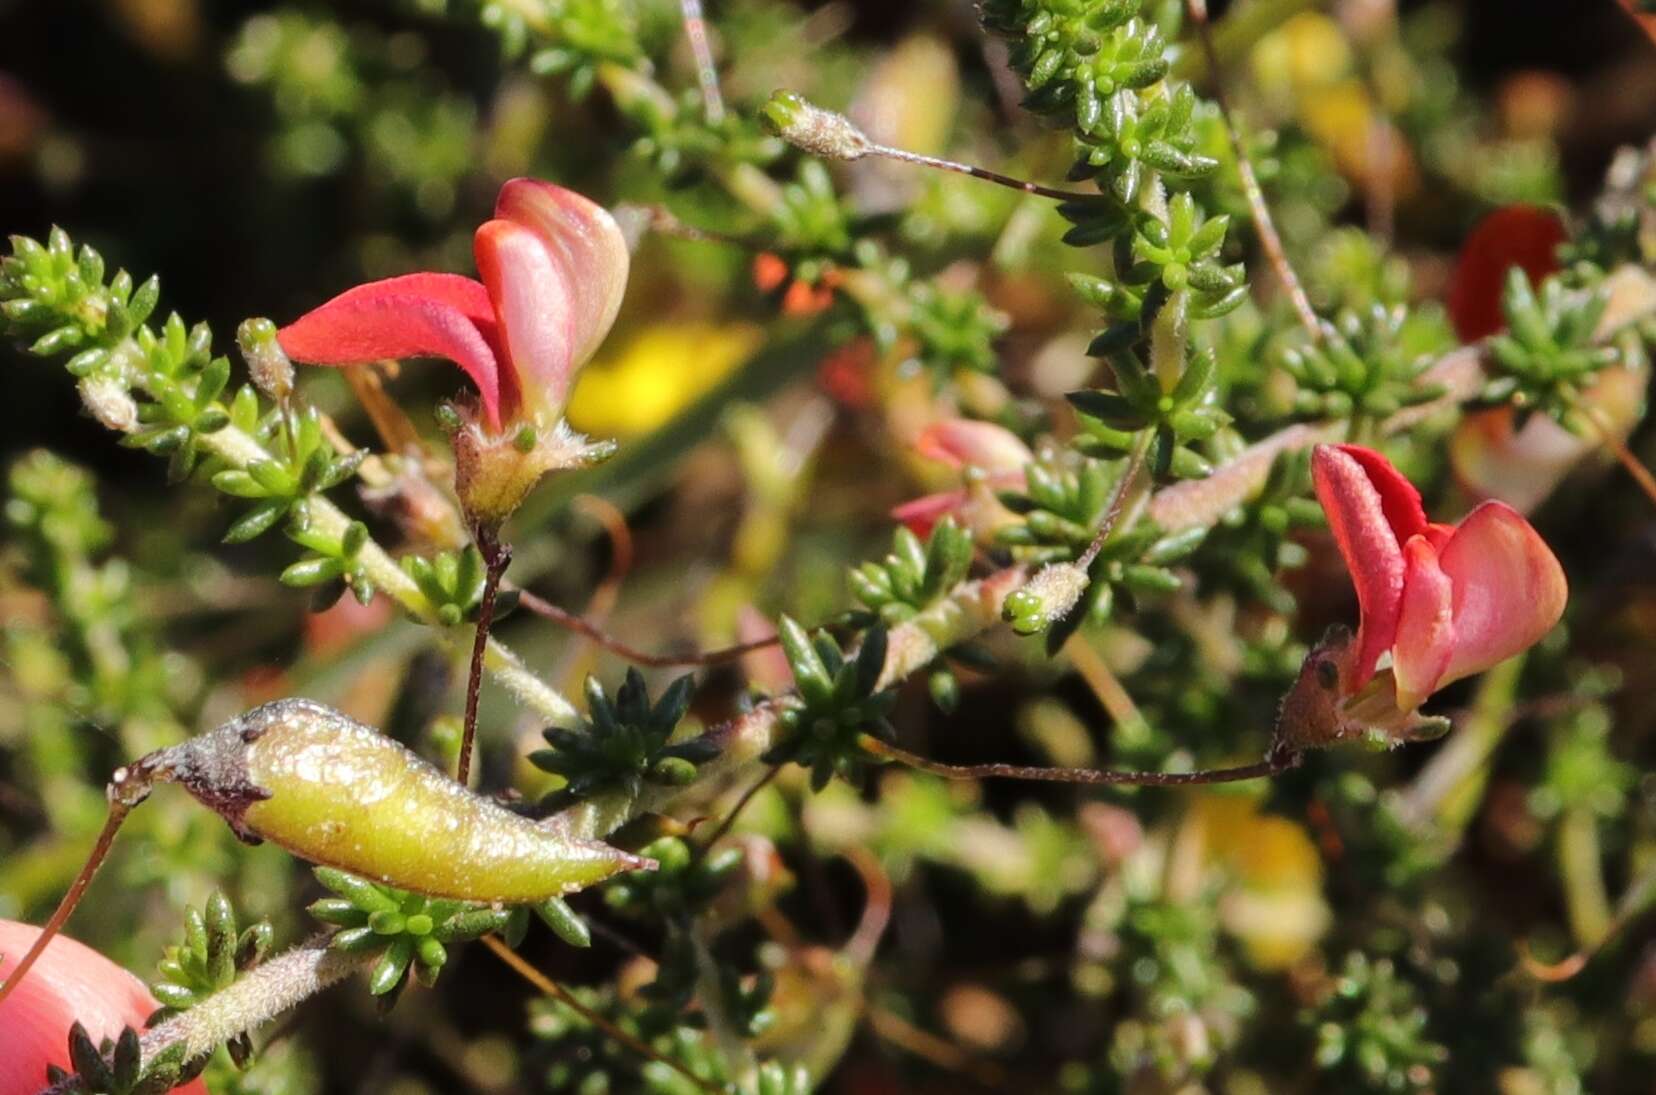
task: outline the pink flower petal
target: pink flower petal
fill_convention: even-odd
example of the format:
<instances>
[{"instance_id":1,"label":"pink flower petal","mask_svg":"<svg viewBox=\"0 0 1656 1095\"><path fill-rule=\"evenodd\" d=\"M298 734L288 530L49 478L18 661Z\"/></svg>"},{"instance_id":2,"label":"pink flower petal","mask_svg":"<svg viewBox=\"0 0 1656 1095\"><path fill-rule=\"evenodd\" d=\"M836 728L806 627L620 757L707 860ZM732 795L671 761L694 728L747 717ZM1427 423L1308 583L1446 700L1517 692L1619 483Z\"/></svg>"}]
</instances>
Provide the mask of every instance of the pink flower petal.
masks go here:
<instances>
[{"instance_id":1,"label":"pink flower petal","mask_svg":"<svg viewBox=\"0 0 1656 1095\"><path fill-rule=\"evenodd\" d=\"M929 536L935 524L947 515L961 513L968 500L968 492L965 488L922 496L896 506L889 512L892 517L909 528L911 532L923 539Z\"/></svg>"},{"instance_id":2,"label":"pink flower petal","mask_svg":"<svg viewBox=\"0 0 1656 1095\"><path fill-rule=\"evenodd\" d=\"M583 196L545 181L519 177L504 183L497 199L496 216L526 226L538 235L562 273L572 300L572 328L574 335L570 368L578 368L593 355L613 324L625 292L631 258L624 235L607 210Z\"/></svg>"},{"instance_id":3,"label":"pink flower petal","mask_svg":"<svg viewBox=\"0 0 1656 1095\"><path fill-rule=\"evenodd\" d=\"M948 419L928 425L916 440L914 447L921 456L955 467L973 466L992 472L1020 471L1033 460L1033 455L1021 439L1009 430L989 422L961 419Z\"/></svg>"},{"instance_id":4,"label":"pink flower petal","mask_svg":"<svg viewBox=\"0 0 1656 1095\"><path fill-rule=\"evenodd\" d=\"M72 1023L80 1020L94 1042L117 1036L125 1025L142 1031L145 1019L159 1006L139 980L98 953L62 934L50 943L25 980L0 1005L0 1095L33 1095L44 1088L47 1065L69 1068L68 1035ZM36 926L0 919L0 982L40 935ZM206 1087L198 1080L175 1090L206 1095Z\"/></svg>"},{"instance_id":5,"label":"pink flower petal","mask_svg":"<svg viewBox=\"0 0 1656 1095\"><path fill-rule=\"evenodd\" d=\"M1455 636L1454 654L1438 685L1478 673L1533 645L1558 623L1567 599L1567 582L1555 555L1522 515L1503 503L1489 500L1476 508L1461 522L1440 556L1440 565L1453 583L1453 625Z\"/></svg>"},{"instance_id":6,"label":"pink flower petal","mask_svg":"<svg viewBox=\"0 0 1656 1095\"><path fill-rule=\"evenodd\" d=\"M499 334L505 357L524 403L550 419L560 413L567 399L573 375L574 305L570 281L536 232L516 222L496 219L483 224L474 235L475 260L500 322Z\"/></svg>"},{"instance_id":7,"label":"pink flower petal","mask_svg":"<svg viewBox=\"0 0 1656 1095\"><path fill-rule=\"evenodd\" d=\"M278 331L278 341L288 356L299 362L338 366L362 364L382 359L433 356L454 360L472 379L479 389L490 426L498 428L503 408L509 416L516 404L516 389L510 378L501 378L495 347L495 317L484 285L460 275L417 273L360 285L337 296Z\"/></svg>"},{"instance_id":8,"label":"pink flower petal","mask_svg":"<svg viewBox=\"0 0 1656 1095\"><path fill-rule=\"evenodd\" d=\"M1451 659L1456 638L1452 611L1453 583L1441 567L1436 549L1426 536L1417 536L1404 545L1405 575L1396 637L1393 647L1393 665L1398 709L1405 712L1413 711L1435 690Z\"/></svg>"},{"instance_id":9,"label":"pink flower petal","mask_svg":"<svg viewBox=\"0 0 1656 1095\"><path fill-rule=\"evenodd\" d=\"M1358 453L1370 453L1352 446L1318 445L1312 454L1313 483L1359 598L1360 618L1351 680L1342 683L1353 692L1372 678L1379 656L1392 646L1396 636L1405 569L1400 541L1388 519L1385 497ZM1389 485L1395 509L1405 498L1384 475L1380 481ZM1392 469L1390 473L1412 492L1412 486ZM1417 494L1414 509L1420 510ZM1423 513L1418 524L1425 526Z\"/></svg>"},{"instance_id":10,"label":"pink flower petal","mask_svg":"<svg viewBox=\"0 0 1656 1095\"><path fill-rule=\"evenodd\" d=\"M1407 543L1408 539L1426 529L1428 523L1418 490L1387 458L1375 450L1355 445L1339 445L1339 450L1349 456L1361 466L1380 496L1385 517L1399 544Z\"/></svg>"}]
</instances>

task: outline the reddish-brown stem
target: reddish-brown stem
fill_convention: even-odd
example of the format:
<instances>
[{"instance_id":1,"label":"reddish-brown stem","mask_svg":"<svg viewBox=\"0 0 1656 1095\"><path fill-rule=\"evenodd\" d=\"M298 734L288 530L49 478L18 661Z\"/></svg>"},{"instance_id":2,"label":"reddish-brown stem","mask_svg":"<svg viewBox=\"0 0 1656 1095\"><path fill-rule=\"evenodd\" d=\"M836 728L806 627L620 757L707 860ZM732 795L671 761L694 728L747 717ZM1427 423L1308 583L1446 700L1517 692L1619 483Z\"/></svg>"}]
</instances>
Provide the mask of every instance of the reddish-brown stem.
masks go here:
<instances>
[{"instance_id":1,"label":"reddish-brown stem","mask_svg":"<svg viewBox=\"0 0 1656 1095\"><path fill-rule=\"evenodd\" d=\"M747 789L704 844L702 848L710 848L727 834L741 813L753 798L776 777L780 770L780 765L772 765L760 779Z\"/></svg>"},{"instance_id":2,"label":"reddish-brown stem","mask_svg":"<svg viewBox=\"0 0 1656 1095\"><path fill-rule=\"evenodd\" d=\"M457 780L463 786L468 785L475 738L480 688L489 634L501 579L511 560L511 547L500 542L494 530L478 528L473 535L486 566L485 581L471 657L466 696L463 734L457 764Z\"/></svg>"},{"instance_id":3,"label":"reddish-brown stem","mask_svg":"<svg viewBox=\"0 0 1656 1095\"><path fill-rule=\"evenodd\" d=\"M1577 408L1591 424L1605 446L1614 456L1653 504L1656 504L1656 479L1621 438L1615 428L1597 408L1579 402Z\"/></svg>"},{"instance_id":4,"label":"reddish-brown stem","mask_svg":"<svg viewBox=\"0 0 1656 1095\"><path fill-rule=\"evenodd\" d=\"M11 975L0 988L0 1001L4 1000L22 981L72 914L105 858L120 826L133 806L119 800L111 799L105 823L86 862L37 938L12 971Z\"/></svg>"},{"instance_id":5,"label":"reddish-brown stem","mask_svg":"<svg viewBox=\"0 0 1656 1095\"><path fill-rule=\"evenodd\" d=\"M697 1076L682 1064L661 1054L641 1039L619 1028L605 1017L588 1007L561 985L540 971L494 935L484 935L481 941L522 978L544 994L565 1004L607 1036L649 1060L661 1063L682 1075L698 1088L716 1095L722 1095L724 1089Z\"/></svg>"},{"instance_id":6,"label":"reddish-brown stem","mask_svg":"<svg viewBox=\"0 0 1656 1095\"><path fill-rule=\"evenodd\" d=\"M1321 327L1313 308L1289 261L1230 110L1223 86L1223 72L1208 20L1206 0L1187 0L1187 7L1208 64L1214 98L1219 108L1227 136L1237 163L1238 171L1262 247L1297 315L1314 343L1322 339Z\"/></svg>"},{"instance_id":7,"label":"reddish-brown stem","mask_svg":"<svg viewBox=\"0 0 1656 1095\"><path fill-rule=\"evenodd\" d=\"M519 591L519 605L529 611L584 636L627 661L650 667L663 667L718 664L736 659L750 652L776 645L780 640L775 636L708 651L687 653L682 655L661 655L648 653L637 649L603 631L599 626L528 591Z\"/></svg>"},{"instance_id":8,"label":"reddish-brown stem","mask_svg":"<svg viewBox=\"0 0 1656 1095\"><path fill-rule=\"evenodd\" d=\"M964 766L947 764L923 757L865 734L859 737L859 745L868 753L935 775L951 779L1009 778L1022 780L1100 785L1179 786L1233 782L1269 777L1296 767L1299 755L1276 749L1260 762L1231 768L1201 770L1190 772L1156 772L1010 765L998 763Z\"/></svg>"}]
</instances>

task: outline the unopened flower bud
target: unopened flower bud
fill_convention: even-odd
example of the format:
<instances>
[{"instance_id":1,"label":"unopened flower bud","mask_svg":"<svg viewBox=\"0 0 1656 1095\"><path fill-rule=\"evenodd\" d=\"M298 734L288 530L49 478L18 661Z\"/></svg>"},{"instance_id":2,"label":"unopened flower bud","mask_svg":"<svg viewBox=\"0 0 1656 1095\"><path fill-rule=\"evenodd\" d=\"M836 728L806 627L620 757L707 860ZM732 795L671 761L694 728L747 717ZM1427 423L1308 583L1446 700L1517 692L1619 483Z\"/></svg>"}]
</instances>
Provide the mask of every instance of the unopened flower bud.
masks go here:
<instances>
[{"instance_id":1,"label":"unopened flower bud","mask_svg":"<svg viewBox=\"0 0 1656 1095\"><path fill-rule=\"evenodd\" d=\"M859 159L874 150L874 144L856 125L843 115L818 107L796 93L779 90L761 108L761 119L769 130L797 148L823 158L850 161Z\"/></svg>"},{"instance_id":2,"label":"unopened flower bud","mask_svg":"<svg viewBox=\"0 0 1656 1095\"><path fill-rule=\"evenodd\" d=\"M1004 602L1003 614L1016 632L1025 635L1042 633L1071 612L1088 587L1089 579L1086 571L1074 563L1057 563L1044 566L1020 589L1008 595Z\"/></svg>"},{"instance_id":3,"label":"unopened flower bud","mask_svg":"<svg viewBox=\"0 0 1656 1095\"><path fill-rule=\"evenodd\" d=\"M82 379L78 385L78 391L88 412L106 428L122 432L129 432L136 427L138 408L126 385L114 377L94 375Z\"/></svg>"},{"instance_id":4,"label":"unopened flower bud","mask_svg":"<svg viewBox=\"0 0 1656 1095\"><path fill-rule=\"evenodd\" d=\"M277 328L271 320L263 318L251 318L241 324L237 332L238 346L248 366L252 381L259 390L277 402L285 402L292 393L294 384L294 370L291 362L277 340Z\"/></svg>"}]
</instances>

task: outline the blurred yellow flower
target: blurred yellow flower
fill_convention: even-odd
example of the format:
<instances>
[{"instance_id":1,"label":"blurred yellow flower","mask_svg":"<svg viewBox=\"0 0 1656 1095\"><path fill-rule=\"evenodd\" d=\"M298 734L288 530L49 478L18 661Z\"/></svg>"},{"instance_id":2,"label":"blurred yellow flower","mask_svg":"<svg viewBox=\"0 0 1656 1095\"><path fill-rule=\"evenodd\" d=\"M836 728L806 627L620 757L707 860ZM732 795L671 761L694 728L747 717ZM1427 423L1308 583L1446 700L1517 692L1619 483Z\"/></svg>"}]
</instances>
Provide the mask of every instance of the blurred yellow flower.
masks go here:
<instances>
[{"instance_id":1,"label":"blurred yellow flower","mask_svg":"<svg viewBox=\"0 0 1656 1095\"><path fill-rule=\"evenodd\" d=\"M618 351L600 357L583 369L568 408L569 421L577 430L605 437L629 437L655 430L729 374L753 352L762 337L758 328L746 325L720 325L692 322L652 326L626 340Z\"/></svg>"},{"instance_id":2,"label":"blurred yellow flower","mask_svg":"<svg viewBox=\"0 0 1656 1095\"><path fill-rule=\"evenodd\" d=\"M1257 800L1235 795L1212 795L1203 797L1194 807L1210 861L1224 869L1235 881L1221 899L1220 912L1225 929L1240 939L1256 967L1278 970L1291 964L1312 948L1328 926L1331 915L1322 895L1323 869L1319 851L1303 827L1284 816L1259 814Z\"/></svg>"}]
</instances>

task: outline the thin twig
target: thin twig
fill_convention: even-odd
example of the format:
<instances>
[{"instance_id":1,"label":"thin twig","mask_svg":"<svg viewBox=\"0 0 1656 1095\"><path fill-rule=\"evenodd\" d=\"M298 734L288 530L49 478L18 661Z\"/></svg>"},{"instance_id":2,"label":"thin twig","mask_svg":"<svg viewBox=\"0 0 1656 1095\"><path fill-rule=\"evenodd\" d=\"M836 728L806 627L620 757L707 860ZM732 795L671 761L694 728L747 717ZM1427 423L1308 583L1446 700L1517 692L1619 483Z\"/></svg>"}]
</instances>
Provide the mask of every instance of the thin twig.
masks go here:
<instances>
[{"instance_id":1,"label":"thin twig","mask_svg":"<svg viewBox=\"0 0 1656 1095\"><path fill-rule=\"evenodd\" d=\"M930 156L872 142L864 151L869 155L876 155L895 160L962 174L1026 193L1060 201L1101 202L1101 194L1059 189L1019 179L973 165Z\"/></svg>"},{"instance_id":2,"label":"thin twig","mask_svg":"<svg viewBox=\"0 0 1656 1095\"><path fill-rule=\"evenodd\" d=\"M711 126L723 123L725 111L716 64L711 51L701 0L681 0L681 9L685 30L695 59L698 82L703 101L705 119Z\"/></svg>"},{"instance_id":3,"label":"thin twig","mask_svg":"<svg viewBox=\"0 0 1656 1095\"><path fill-rule=\"evenodd\" d=\"M1315 312L1288 259L1257 178L1253 170L1224 92L1223 72L1208 19L1206 0L1185 0L1207 61L1215 100L1218 105L1228 139L1236 159L1238 171L1261 244L1272 267L1287 294L1301 322L1314 343L1322 339L1321 327Z\"/></svg>"},{"instance_id":4,"label":"thin twig","mask_svg":"<svg viewBox=\"0 0 1656 1095\"><path fill-rule=\"evenodd\" d=\"M1620 437L1614 427L1597 407L1578 402L1575 409L1592 425L1604 445L1622 465L1652 503L1656 505L1656 479Z\"/></svg>"},{"instance_id":5,"label":"thin twig","mask_svg":"<svg viewBox=\"0 0 1656 1095\"><path fill-rule=\"evenodd\" d=\"M1088 547L1075 564L1082 571L1088 570L1110 536L1124 508L1126 498L1133 487L1145 462L1152 435L1145 430L1129 454L1128 461L1096 533Z\"/></svg>"},{"instance_id":6,"label":"thin twig","mask_svg":"<svg viewBox=\"0 0 1656 1095\"><path fill-rule=\"evenodd\" d=\"M721 821L713 833L702 846L709 849L728 833L741 813L753 798L777 776L781 769L781 765L771 765L762 777L746 790L735 805Z\"/></svg>"},{"instance_id":7,"label":"thin twig","mask_svg":"<svg viewBox=\"0 0 1656 1095\"><path fill-rule=\"evenodd\" d=\"M463 735L457 765L457 780L463 787L468 784L476 730L480 688L486 650L501 578L512 557L511 547L500 542L493 529L479 529L474 537L486 564L485 581L473 645L467 686Z\"/></svg>"},{"instance_id":8,"label":"thin twig","mask_svg":"<svg viewBox=\"0 0 1656 1095\"><path fill-rule=\"evenodd\" d=\"M539 970L494 935L485 935L480 940L498 957L526 981L544 994L565 1004L606 1035L649 1060L663 1064L679 1073L700 1089L718 1095L723 1095L722 1088L696 1075L681 1063L665 1056L638 1037L625 1031L583 1003L565 988Z\"/></svg>"},{"instance_id":9,"label":"thin twig","mask_svg":"<svg viewBox=\"0 0 1656 1095\"><path fill-rule=\"evenodd\" d=\"M682 655L654 654L642 651L607 633L594 623L554 604L526 590L520 590L518 603L524 609L584 636L627 661L649 667L664 667L719 664L737 659L750 652L775 646L780 640L774 636L707 651L686 653Z\"/></svg>"},{"instance_id":10,"label":"thin twig","mask_svg":"<svg viewBox=\"0 0 1656 1095\"><path fill-rule=\"evenodd\" d=\"M983 1086L995 1090L1005 1090L1010 1078L998 1064L976 1058L957 1045L917 1026L889 1009L870 1003L864 1009L870 1027L877 1036L889 1043L946 1071L962 1073Z\"/></svg>"},{"instance_id":11,"label":"thin twig","mask_svg":"<svg viewBox=\"0 0 1656 1095\"><path fill-rule=\"evenodd\" d=\"M36 939L0 988L0 1002L4 1000L22 981L72 914L107 854L118 830L132 807L124 802L111 799L105 823L85 863Z\"/></svg>"},{"instance_id":12,"label":"thin twig","mask_svg":"<svg viewBox=\"0 0 1656 1095\"><path fill-rule=\"evenodd\" d=\"M859 746L867 752L928 773L951 779L1005 778L1032 781L1104 785L1179 786L1233 782L1270 777L1291 769L1299 763L1299 754L1274 751L1263 760L1244 766L1188 772L1160 772L1010 765L999 763L964 766L947 764L917 755L864 733L858 739Z\"/></svg>"}]
</instances>

